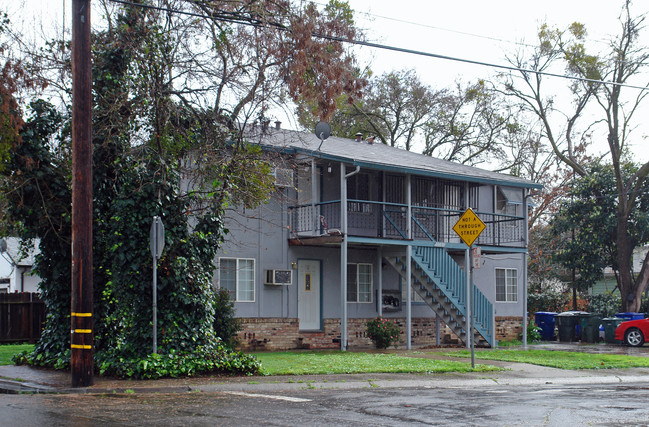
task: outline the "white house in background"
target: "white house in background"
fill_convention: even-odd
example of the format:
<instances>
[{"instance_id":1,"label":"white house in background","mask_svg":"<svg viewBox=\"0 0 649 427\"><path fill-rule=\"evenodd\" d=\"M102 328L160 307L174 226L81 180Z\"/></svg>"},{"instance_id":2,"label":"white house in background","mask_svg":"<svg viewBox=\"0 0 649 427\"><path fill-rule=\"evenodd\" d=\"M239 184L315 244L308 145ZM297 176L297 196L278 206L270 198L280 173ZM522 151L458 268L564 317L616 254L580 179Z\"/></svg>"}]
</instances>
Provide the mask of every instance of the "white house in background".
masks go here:
<instances>
[{"instance_id":1,"label":"white house in background","mask_svg":"<svg viewBox=\"0 0 649 427\"><path fill-rule=\"evenodd\" d=\"M40 277L32 273L32 269L35 255L39 252L38 247L39 241L35 240L32 248L23 256L20 249L20 239L13 237L9 237L1 239L6 243L1 245L2 249L0 256L0 293L29 292L39 292Z\"/></svg>"}]
</instances>

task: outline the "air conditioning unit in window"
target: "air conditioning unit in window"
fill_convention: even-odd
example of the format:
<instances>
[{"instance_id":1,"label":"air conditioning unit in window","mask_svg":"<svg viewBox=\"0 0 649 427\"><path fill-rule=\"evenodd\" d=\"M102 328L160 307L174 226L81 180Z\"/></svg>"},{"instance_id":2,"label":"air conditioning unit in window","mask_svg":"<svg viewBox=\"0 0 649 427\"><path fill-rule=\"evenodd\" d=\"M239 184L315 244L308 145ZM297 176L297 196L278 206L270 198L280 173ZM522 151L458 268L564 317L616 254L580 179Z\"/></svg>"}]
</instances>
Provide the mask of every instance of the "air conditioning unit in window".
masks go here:
<instances>
[{"instance_id":1,"label":"air conditioning unit in window","mask_svg":"<svg viewBox=\"0 0 649 427\"><path fill-rule=\"evenodd\" d=\"M293 187L293 170L285 168L273 168L273 174L275 178L275 183L274 183L276 187Z\"/></svg>"},{"instance_id":2,"label":"air conditioning unit in window","mask_svg":"<svg viewBox=\"0 0 649 427\"><path fill-rule=\"evenodd\" d=\"M275 269L273 270L266 270L265 285L292 285L292 270L283 270Z\"/></svg>"}]
</instances>

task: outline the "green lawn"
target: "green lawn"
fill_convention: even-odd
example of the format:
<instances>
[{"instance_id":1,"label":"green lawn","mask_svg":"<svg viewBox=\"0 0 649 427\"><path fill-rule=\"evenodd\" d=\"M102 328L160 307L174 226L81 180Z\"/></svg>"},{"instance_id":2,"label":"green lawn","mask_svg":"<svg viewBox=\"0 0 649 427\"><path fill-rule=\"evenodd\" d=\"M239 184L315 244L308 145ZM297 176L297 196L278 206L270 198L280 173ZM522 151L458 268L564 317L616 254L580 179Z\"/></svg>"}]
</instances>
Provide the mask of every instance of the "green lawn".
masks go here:
<instances>
[{"instance_id":1,"label":"green lawn","mask_svg":"<svg viewBox=\"0 0 649 427\"><path fill-rule=\"evenodd\" d=\"M474 352L477 359L507 361L533 364L537 365L569 370L586 369L605 369L620 368L649 367L649 358L623 355L603 354L598 354L530 349L523 350L496 349L498 350L483 350ZM470 351L466 350L443 353L448 356L470 357Z\"/></svg>"},{"instance_id":2,"label":"green lawn","mask_svg":"<svg viewBox=\"0 0 649 427\"><path fill-rule=\"evenodd\" d=\"M8 365L12 364L11 359L14 354L25 351L31 351L35 348L33 344L17 344L15 345L0 345L0 365Z\"/></svg>"},{"instance_id":3,"label":"green lawn","mask_svg":"<svg viewBox=\"0 0 649 427\"><path fill-rule=\"evenodd\" d=\"M267 375L293 375L326 374L377 373L430 373L453 372L480 372L498 370L498 368L492 366L478 365L473 370L466 362L446 361L407 357L391 354L331 351L304 351L299 352L284 352L252 353L262 362L262 374Z\"/></svg>"}]
</instances>

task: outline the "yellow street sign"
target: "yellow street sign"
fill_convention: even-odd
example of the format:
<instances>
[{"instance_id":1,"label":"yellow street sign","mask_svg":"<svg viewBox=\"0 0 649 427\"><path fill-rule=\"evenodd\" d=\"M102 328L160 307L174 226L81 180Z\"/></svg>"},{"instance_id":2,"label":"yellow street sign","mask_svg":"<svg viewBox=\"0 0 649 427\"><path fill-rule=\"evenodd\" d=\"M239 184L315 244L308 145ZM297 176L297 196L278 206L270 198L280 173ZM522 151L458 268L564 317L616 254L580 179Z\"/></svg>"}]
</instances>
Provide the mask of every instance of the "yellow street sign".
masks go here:
<instances>
[{"instance_id":1,"label":"yellow street sign","mask_svg":"<svg viewBox=\"0 0 649 427\"><path fill-rule=\"evenodd\" d=\"M457 233L463 242L470 247L486 227L486 226L479 217L475 214L471 208L468 208L460 217L457 223L453 226L453 230Z\"/></svg>"}]
</instances>

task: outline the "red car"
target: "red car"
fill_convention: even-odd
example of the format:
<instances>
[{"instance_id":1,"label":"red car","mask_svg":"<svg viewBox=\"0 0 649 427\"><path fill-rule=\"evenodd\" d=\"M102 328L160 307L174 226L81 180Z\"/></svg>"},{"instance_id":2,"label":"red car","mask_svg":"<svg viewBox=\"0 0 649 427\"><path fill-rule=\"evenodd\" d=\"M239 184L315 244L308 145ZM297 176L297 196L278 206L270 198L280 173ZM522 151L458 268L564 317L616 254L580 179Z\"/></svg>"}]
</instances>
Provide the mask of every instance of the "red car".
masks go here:
<instances>
[{"instance_id":1,"label":"red car","mask_svg":"<svg viewBox=\"0 0 649 427\"><path fill-rule=\"evenodd\" d=\"M637 320L632 320L623 322L615 329L615 339L622 341L628 346L637 347L642 346L649 335L649 319L639 319Z\"/></svg>"}]
</instances>

